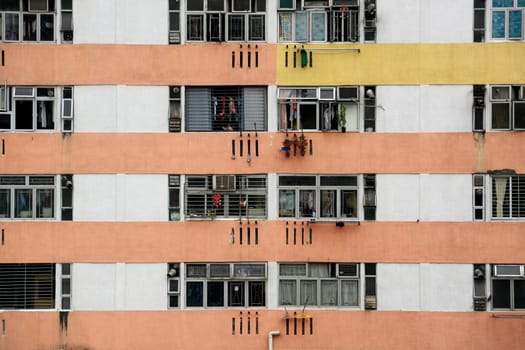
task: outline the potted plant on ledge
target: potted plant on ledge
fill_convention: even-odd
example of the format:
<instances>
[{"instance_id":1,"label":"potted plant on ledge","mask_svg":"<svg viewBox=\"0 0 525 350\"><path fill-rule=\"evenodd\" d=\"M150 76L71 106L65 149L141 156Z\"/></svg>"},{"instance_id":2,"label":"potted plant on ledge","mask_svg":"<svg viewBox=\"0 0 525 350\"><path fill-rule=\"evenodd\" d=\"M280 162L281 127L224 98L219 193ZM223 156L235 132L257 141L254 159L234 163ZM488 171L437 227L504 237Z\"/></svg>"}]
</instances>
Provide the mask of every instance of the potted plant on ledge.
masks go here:
<instances>
[{"instance_id":1,"label":"potted plant on ledge","mask_svg":"<svg viewBox=\"0 0 525 350\"><path fill-rule=\"evenodd\" d=\"M341 128L341 132L346 132L346 108L344 104L341 104L339 110L338 117L338 121L339 125Z\"/></svg>"},{"instance_id":2,"label":"potted plant on ledge","mask_svg":"<svg viewBox=\"0 0 525 350\"><path fill-rule=\"evenodd\" d=\"M285 152L285 155L288 157L290 154L291 147L293 142L286 137L283 141L282 144L282 146L280 150L283 152Z\"/></svg>"}]
</instances>

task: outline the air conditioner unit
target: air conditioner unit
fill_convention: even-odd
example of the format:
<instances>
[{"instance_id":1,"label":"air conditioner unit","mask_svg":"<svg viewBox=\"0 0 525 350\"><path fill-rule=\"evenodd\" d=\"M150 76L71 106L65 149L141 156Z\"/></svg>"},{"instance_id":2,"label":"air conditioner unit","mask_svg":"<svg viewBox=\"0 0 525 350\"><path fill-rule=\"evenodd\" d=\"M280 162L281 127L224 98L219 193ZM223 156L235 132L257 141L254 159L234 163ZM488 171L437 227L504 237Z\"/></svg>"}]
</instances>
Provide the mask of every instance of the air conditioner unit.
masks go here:
<instances>
[{"instance_id":1,"label":"air conditioner unit","mask_svg":"<svg viewBox=\"0 0 525 350\"><path fill-rule=\"evenodd\" d=\"M323 88L319 88L319 100L335 100L335 88L333 87L321 87Z\"/></svg>"},{"instance_id":2,"label":"air conditioner unit","mask_svg":"<svg viewBox=\"0 0 525 350\"><path fill-rule=\"evenodd\" d=\"M523 276L523 266L521 265L495 265L494 268L494 275L500 277L519 277Z\"/></svg>"},{"instance_id":3,"label":"air conditioner unit","mask_svg":"<svg viewBox=\"0 0 525 350\"><path fill-rule=\"evenodd\" d=\"M349 87L338 87L338 97L337 95L338 100L357 100L359 97L359 88L356 86L351 86Z\"/></svg>"},{"instance_id":4,"label":"air conditioner unit","mask_svg":"<svg viewBox=\"0 0 525 350\"><path fill-rule=\"evenodd\" d=\"M377 300L376 296L365 296L365 301L364 306L365 310L373 310L377 309Z\"/></svg>"},{"instance_id":5,"label":"air conditioner unit","mask_svg":"<svg viewBox=\"0 0 525 350\"><path fill-rule=\"evenodd\" d=\"M169 31L169 43L172 44L179 44L180 42L180 31Z\"/></svg>"},{"instance_id":6,"label":"air conditioner unit","mask_svg":"<svg viewBox=\"0 0 525 350\"><path fill-rule=\"evenodd\" d=\"M485 296L477 296L473 297L473 305L474 311L486 311L487 305L487 301Z\"/></svg>"},{"instance_id":7,"label":"air conditioner unit","mask_svg":"<svg viewBox=\"0 0 525 350\"><path fill-rule=\"evenodd\" d=\"M296 0L278 0L278 10L295 10L296 8Z\"/></svg>"},{"instance_id":8,"label":"air conditioner unit","mask_svg":"<svg viewBox=\"0 0 525 350\"><path fill-rule=\"evenodd\" d=\"M234 175L215 175L213 178L213 190L220 191L235 191L236 187L236 176Z\"/></svg>"},{"instance_id":9,"label":"air conditioner unit","mask_svg":"<svg viewBox=\"0 0 525 350\"><path fill-rule=\"evenodd\" d=\"M338 277L343 278L354 278L358 277L358 268L357 264L339 264L338 267Z\"/></svg>"}]
</instances>

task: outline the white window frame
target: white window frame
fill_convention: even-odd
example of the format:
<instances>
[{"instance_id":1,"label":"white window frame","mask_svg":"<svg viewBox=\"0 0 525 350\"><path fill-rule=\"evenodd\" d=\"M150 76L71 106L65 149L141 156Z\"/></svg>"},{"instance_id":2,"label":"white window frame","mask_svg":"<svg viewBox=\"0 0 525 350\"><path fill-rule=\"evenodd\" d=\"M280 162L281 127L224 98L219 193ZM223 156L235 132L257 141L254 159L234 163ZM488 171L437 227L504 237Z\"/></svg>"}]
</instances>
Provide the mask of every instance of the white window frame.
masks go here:
<instances>
[{"instance_id":1,"label":"white window frame","mask_svg":"<svg viewBox=\"0 0 525 350\"><path fill-rule=\"evenodd\" d=\"M247 307L254 308L263 308L267 307L268 292L267 287L268 274L267 263L252 262L242 263L228 263L224 262L208 263L197 262L195 263L188 263L184 264L184 287L186 297L184 301L184 308L189 309L203 309L243 308ZM208 305L208 282L216 282L223 283L223 304L214 306ZM202 306L188 306L188 284L193 282L202 283ZM233 282L242 283L243 287L244 301L244 305L230 305L230 297L229 284ZM256 282L263 283L264 295L263 305L253 305L250 294L250 283ZM256 265L260 268L264 269L264 276L240 276L236 275L236 266L249 266ZM211 265L228 265L229 272L229 276L211 276ZM192 265L205 265L205 276L188 276L188 267Z\"/></svg>"},{"instance_id":2,"label":"white window frame","mask_svg":"<svg viewBox=\"0 0 525 350\"><path fill-rule=\"evenodd\" d=\"M167 268L168 268L167 273L167 305L168 309L181 309L181 289L183 281L181 271L181 265L183 264L177 263L168 263ZM177 281L177 290L170 290L170 281ZM170 299L172 297L177 297L177 306L171 306Z\"/></svg>"},{"instance_id":3,"label":"white window frame","mask_svg":"<svg viewBox=\"0 0 525 350\"><path fill-rule=\"evenodd\" d=\"M65 133L69 133L73 132L74 128L74 91L73 87L67 86L69 87L62 87L61 92L61 130ZM70 104L70 114L66 116L65 110L66 110L65 106L66 102ZM64 97L65 95L66 89L70 89L71 97L69 98ZM71 123L69 128L65 126L67 122Z\"/></svg>"},{"instance_id":4,"label":"white window frame","mask_svg":"<svg viewBox=\"0 0 525 350\"><path fill-rule=\"evenodd\" d=\"M344 220L348 222L360 220L362 213L362 175L347 174L333 175L283 174L279 174L277 179L278 217L285 220L296 219L302 219L326 222L332 222ZM335 216L322 216L321 209L322 203L321 191L335 191L336 195L335 201L336 205L335 212ZM344 216L341 205L343 193L347 191L355 191L355 214L352 216ZM293 214L290 216L281 215L281 191L294 192ZM355 177L356 182L356 186L346 185L321 185L321 177L338 177L340 176L349 177ZM315 178L315 185L279 185L279 179L282 177L310 177ZM312 215L301 215L301 193L305 191L314 193L312 212Z\"/></svg>"},{"instance_id":5,"label":"white window frame","mask_svg":"<svg viewBox=\"0 0 525 350\"><path fill-rule=\"evenodd\" d=\"M57 42L57 4L60 0L55 0L55 9L49 9L49 0L45 0L46 10L36 9L31 9L31 0L27 1L28 7L25 11L23 7L24 3L23 0L19 0L19 10L17 11L10 10L0 11L0 17L2 28L0 28L0 41L5 42L29 42L36 43L40 42L45 43L50 43ZM5 18L7 14L13 14L18 16L18 39L14 40L5 40L6 25ZM24 15L36 15L36 36L35 40L24 40ZM42 40L41 35L41 15L53 15L53 40Z\"/></svg>"},{"instance_id":6,"label":"white window frame","mask_svg":"<svg viewBox=\"0 0 525 350\"><path fill-rule=\"evenodd\" d=\"M9 196L9 212L8 217L0 217L0 221L9 220L34 220L43 221L56 220L57 216L57 208L58 193L56 176L52 175L0 175L0 191L5 192L7 189ZM16 217L16 190L31 190L31 201L30 206L31 216ZM52 216L42 216L37 215L37 194L38 190L52 190ZM2 184L2 177L15 177L24 182L19 184ZM52 178L54 184L31 184L30 181L38 179L39 178L47 178L48 180Z\"/></svg>"},{"instance_id":7,"label":"white window frame","mask_svg":"<svg viewBox=\"0 0 525 350\"><path fill-rule=\"evenodd\" d=\"M505 311L503 310L512 311L521 311L525 310L525 306L521 308L516 308L516 301L514 284L518 281L525 283L524 269L524 265L519 265L520 269L520 275L496 275L497 266L503 266L501 265L493 265L493 269L490 283L492 294L492 309L498 311ZM509 298L510 308L498 308L494 306L494 304L496 297L494 296L495 292L494 281L509 281L509 291L510 293Z\"/></svg>"},{"instance_id":8,"label":"white window frame","mask_svg":"<svg viewBox=\"0 0 525 350\"><path fill-rule=\"evenodd\" d=\"M280 307L292 307L325 308L350 308L359 309L361 306L362 287L364 284L361 275L361 263L343 263L309 262L305 263L301 262L293 262L291 263L278 263L278 303ZM342 294L343 284L350 281L357 284L357 304L349 305L342 304ZM337 301L334 303L322 303L322 286L323 282L336 282L337 286ZM282 303L283 299L281 287L281 282L294 282L295 288L295 303L285 304ZM310 301L307 296L307 300L302 300L301 286L303 282L315 282L316 288L316 301ZM305 275L281 275L281 268L288 265L305 265ZM356 269L356 276L340 276L339 269L341 265L354 265ZM315 265L327 265L330 276L312 276L312 272Z\"/></svg>"},{"instance_id":9,"label":"white window frame","mask_svg":"<svg viewBox=\"0 0 525 350\"><path fill-rule=\"evenodd\" d=\"M525 216L518 216L514 217L512 211L513 201L519 201L523 195L525 197L525 191L522 192L521 196L515 198L516 194L513 194L512 185L512 181L517 181L516 178L520 178L519 181L525 183L525 175L521 174L517 174L515 175L494 175L490 177L490 196L491 210L490 217L492 221L509 220L513 221L520 220L520 221L525 220ZM507 193L505 191L504 198L508 196L508 209L507 207L508 214L506 217L504 214L500 216L497 213L497 199L498 193L496 179L507 179L505 185L505 189L507 189L511 192ZM505 211L505 207L502 210L503 214Z\"/></svg>"},{"instance_id":10,"label":"white window frame","mask_svg":"<svg viewBox=\"0 0 525 350\"><path fill-rule=\"evenodd\" d=\"M489 85L490 93L490 113L491 131L496 131L525 130L525 127L516 127L516 104L525 104L525 96L520 95L522 91L525 93L525 85ZM504 128L495 128L493 124L494 118L493 111L495 105L507 105L508 109L508 114L507 119L508 127ZM508 89L508 98L499 98L496 96L494 96L494 90L499 88ZM521 117L525 119L525 115Z\"/></svg>"},{"instance_id":11,"label":"white window frame","mask_svg":"<svg viewBox=\"0 0 525 350\"><path fill-rule=\"evenodd\" d=\"M525 6L518 6L520 0L513 0L513 5L509 7L492 7L492 0L489 0L490 5L488 5L487 8L490 6L490 15L489 19L490 27L490 36L491 40L523 40L524 36L525 24ZM521 11L521 37L510 37L510 13L515 11ZM493 37L493 17L495 12L504 12L504 18L505 32L504 37Z\"/></svg>"}]
</instances>

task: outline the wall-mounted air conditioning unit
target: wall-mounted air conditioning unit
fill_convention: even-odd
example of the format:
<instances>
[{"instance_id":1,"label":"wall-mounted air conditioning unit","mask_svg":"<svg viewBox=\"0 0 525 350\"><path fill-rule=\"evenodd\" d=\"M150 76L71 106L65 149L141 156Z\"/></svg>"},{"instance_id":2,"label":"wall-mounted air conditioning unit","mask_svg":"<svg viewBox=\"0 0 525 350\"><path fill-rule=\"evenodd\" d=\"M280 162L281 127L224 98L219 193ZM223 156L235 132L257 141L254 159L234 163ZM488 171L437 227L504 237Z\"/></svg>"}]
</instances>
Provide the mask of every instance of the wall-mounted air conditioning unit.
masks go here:
<instances>
[{"instance_id":1,"label":"wall-mounted air conditioning unit","mask_svg":"<svg viewBox=\"0 0 525 350\"><path fill-rule=\"evenodd\" d=\"M355 86L348 86L346 87L338 87L338 100L357 100L359 97L359 87Z\"/></svg>"},{"instance_id":2,"label":"wall-mounted air conditioning unit","mask_svg":"<svg viewBox=\"0 0 525 350\"><path fill-rule=\"evenodd\" d=\"M373 310L377 309L377 300L376 296L365 296L365 301L364 306L366 310Z\"/></svg>"}]
</instances>

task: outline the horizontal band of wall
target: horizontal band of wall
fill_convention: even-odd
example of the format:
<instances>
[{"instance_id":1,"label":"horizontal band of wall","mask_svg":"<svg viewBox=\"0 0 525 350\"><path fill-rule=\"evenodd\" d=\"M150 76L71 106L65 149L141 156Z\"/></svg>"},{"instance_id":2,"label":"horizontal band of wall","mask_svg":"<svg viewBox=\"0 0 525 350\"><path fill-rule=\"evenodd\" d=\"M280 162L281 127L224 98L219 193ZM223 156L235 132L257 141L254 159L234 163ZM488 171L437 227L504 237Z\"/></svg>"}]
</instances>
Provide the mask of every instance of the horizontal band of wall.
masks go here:
<instances>
[{"instance_id":1,"label":"horizontal band of wall","mask_svg":"<svg viewBox=\"0 0 525 350\"><path fill-rule=\"evenodd\" d=\"M312 261L438 263L516 263L525 261L523 222L465 222L461 223L439 222L375 222L347 223L342 227L336 227L335 223L317 223L285 221L246 221L216 221L193 222L117 222L0 222L0 226L4 231L4 245L0 246L0 262L124 262L259 261ZM241 245L240 227L244 231Z\"/></svg>"},{"instance_id":2,"label":"horizontal band of wall","mask_svg":"<svg viewBox=\"0 0 525 350\"><path fill-rule=\"evenodd\" d=\"M294 320L289 320L288 336L286 330L285 311L253 310L174 311L138 312L71 312L62 316L62 322L57 312L7 312L2 314L6 327L6 335L2 336L1 343L8 349L28 350L33 349L92 349L103 350L189 348L222 350L231 349L233 344L238 348L264 349L268 347L268 335L270 331L279 331L281 335L273 337L273 346L278 349L348 349L349 343L358 348L402 350L406 349L451 350L464 350L467 343L469 347L481 350L503 349L512 350L521 349L524 341L523 319L495 319L491 313L413 312L394 311L388 312L366 311L345 311L307 310L312 319L298 319L294 326ZM248 311L250 316L250 331L248 334ZM241 317L243 324L240 334ZM294 336L294 327L298 330Z\"/></svg>"},{"instance_id":3,"label":"horizontal band of wall","mask_svg":"<svg viewBox=\"0 0 525 350\"><path fill-rule=\"evenodd\" d=\"M304 44L308 56L311 51L312 56L306 67L301 68L299 49L304 45L280 44L200 44L172 45L119 45L105 44L45 45L9 44L0 46L5 53L5 66L0 67L0 81L13 85L94 85L99 84L148 85L356 85L465 84L523 84L525 80L525 68L521 61L525 54L525 44L521 42L509 43L423 44L340 44ZM293 64L294 52L296 56L296 69ZM286 52L288 52L288 66L286 66Z\"/></svg>"},{"instance_id":4,"label":"horizontal band of wall","mask_svg":"<svg viewBox=\"0 0 525 350\"><path fill-rule=\"evenodd\" d=\"M0 134L0 138L4 140L5 154L0 157L1 173L6 174L116 173L168 174L295 173L402 173L472 173L500 169L513 169L518 173L525 173L523 134L518 132L496 132L484 134L462 133L321 133L305 133L306 138L313 141L303 157L298 150L296 156L287 157L280 150L286 133L250 133L189 133L178 134L160 133L155 134L123 133L74 133L69 136L41 133L12 133ZM247 162L248 140L251 140L251 161ZM236 156L232 160L232 140L235 140ZM240 155L240 144L243 140L243 156ZM258 144L259 156L256 156L256 139ZM293 138L294 133L287 136Z\"/></svg>"}]
</instances>

